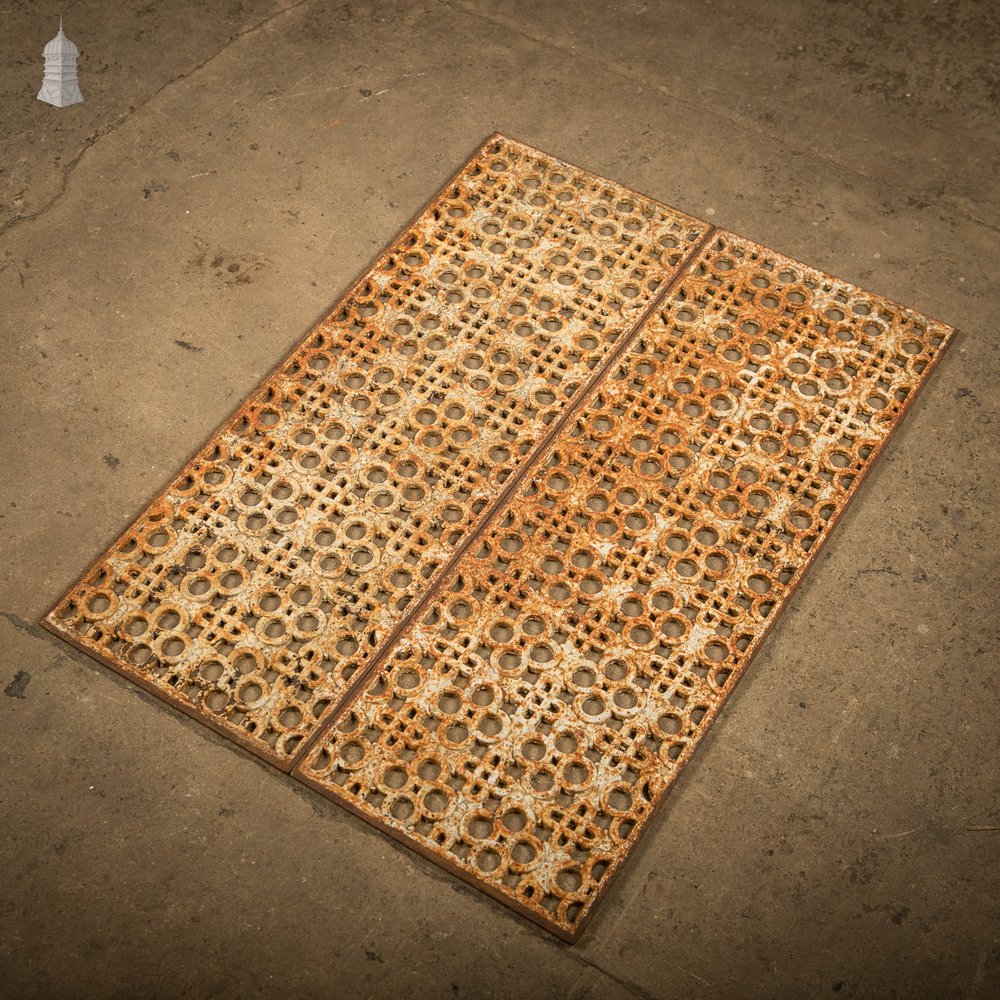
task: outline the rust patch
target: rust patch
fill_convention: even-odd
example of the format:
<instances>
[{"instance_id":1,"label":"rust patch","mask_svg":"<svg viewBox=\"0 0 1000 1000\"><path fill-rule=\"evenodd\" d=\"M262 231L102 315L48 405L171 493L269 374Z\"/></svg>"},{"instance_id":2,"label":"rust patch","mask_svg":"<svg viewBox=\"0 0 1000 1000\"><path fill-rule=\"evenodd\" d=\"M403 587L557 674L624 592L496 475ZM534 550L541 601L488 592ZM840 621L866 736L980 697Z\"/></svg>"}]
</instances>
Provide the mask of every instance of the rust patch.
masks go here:
<instances>
[{"instance_id":1,"label":"rust patch","mask_svg":"<svg viewBox=\"0 0 1000 1000\"><path fill-rule=\"evenodd\" d=\"M602 373L625 334L633 328L710 227L617 185L502 137L491 137L350 291L54 608L43 624L69 641L282 769L289 769L316 726L372 664L467 540L488 521L551 426L590 380Z\"/></svg>"},{"instance_id":2,"label":"rust patch","mask_svg":"<svg viewBox=\"0 0 1000 1000\"><path fill-rule=\"evenodd\" d=\"M591 398L545 449L507 505L444 578L434 604L403 630L387 662L328 725L295 774L310 785L558 935L574 941L719 710L949 341L950 328L728 233L718 233L634 338Z\"/></svg>"}]
</instances>

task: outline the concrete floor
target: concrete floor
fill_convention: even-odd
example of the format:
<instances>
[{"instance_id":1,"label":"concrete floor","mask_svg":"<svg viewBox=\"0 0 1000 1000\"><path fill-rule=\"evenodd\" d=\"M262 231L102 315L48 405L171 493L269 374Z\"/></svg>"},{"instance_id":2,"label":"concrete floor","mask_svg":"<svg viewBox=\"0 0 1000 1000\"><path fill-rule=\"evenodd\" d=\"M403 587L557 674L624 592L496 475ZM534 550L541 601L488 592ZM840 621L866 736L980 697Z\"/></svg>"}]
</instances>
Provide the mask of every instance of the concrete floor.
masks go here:
<instances>
[{"instance_id":1,"label":"concrete floor","mask_svg":"<svg viewBox=\"0 0 1000 1000\"><path fill-rule=\"evenodd\" d=\"M822 997L987 997L1000 995L997 571L997 309L999 14L994 2L841 2L501 3L139 2L63 4L67 33L79 44L84 105L57 110L34 100L58 8L17 0L0 13L5 59L0 71L0 306L3 471L0 475L0 726L2 730L0 992L9 997ZM963 331L578 946L563 945L39 630L37 617L211 432L486 134L498 129L959 326Z\"/></svg>"}]
</instances>

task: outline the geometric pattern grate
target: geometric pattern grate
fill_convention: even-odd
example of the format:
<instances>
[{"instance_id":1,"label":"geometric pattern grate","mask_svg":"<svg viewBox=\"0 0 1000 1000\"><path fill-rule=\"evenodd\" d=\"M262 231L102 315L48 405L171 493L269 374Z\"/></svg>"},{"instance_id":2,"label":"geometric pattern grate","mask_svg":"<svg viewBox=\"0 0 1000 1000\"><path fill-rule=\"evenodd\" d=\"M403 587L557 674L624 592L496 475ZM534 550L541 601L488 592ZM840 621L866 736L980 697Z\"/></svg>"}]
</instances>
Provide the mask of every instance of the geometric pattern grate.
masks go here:
<instances>
[{"instance_id":1,"label":"geometric pattern grate","mask_svg":"<svg viewBox=\"0 0 1000 1000\"><path fill-rule=\"evenodd\" d=\"M362 278L44 619L46 627L566 940L575 940L954 334L944 325L501 136L492 136Z\"/></svg>"},{"instance_id":2,"label":"geometric pattern grate","mask_svg":"<svg viewBox=\"0 0 1000 1000\"><path fill-rule=\"evenodd\" d=\"M596 394L548 449L476 549L445 578L434 606L402 634L386 670L370 680L304 762L303 779L554 931L573 939L736 682L821 542L870 467L947 335L948 330L729 234L717 234L670 297L646 323Z\"/></svg>"}]
</instances>

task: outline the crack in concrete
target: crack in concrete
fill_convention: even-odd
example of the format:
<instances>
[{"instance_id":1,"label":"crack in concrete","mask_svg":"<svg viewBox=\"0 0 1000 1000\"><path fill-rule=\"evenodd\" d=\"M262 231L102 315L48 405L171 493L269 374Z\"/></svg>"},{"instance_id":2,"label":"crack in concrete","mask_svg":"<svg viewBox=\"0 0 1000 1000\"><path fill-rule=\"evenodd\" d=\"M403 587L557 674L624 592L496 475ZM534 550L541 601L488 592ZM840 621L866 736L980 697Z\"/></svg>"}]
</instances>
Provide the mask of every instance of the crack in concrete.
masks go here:
<instances>
[{"instance_id":1,"label":"crack in concrete","mask_svg":"<svg viewBox=\"0 0 1000 1000\"><path fill-rule=\"evenodd\" d=\"M30 622L11 612L4 611L0 611L0 617L8 622L18 631L24 632L34 638L47 640L51 640L55 638L36 623Z\"/></svg>"},{"instance_id":2,"label":"crack in concrete","mask_svg":"<svg viewBox=\"0 0 1000 1000\"><path fill-rule=\"evenodd\" d=\"M618 985L631 995L642 1000L657 1000L654 996L637 984L610 972L596 963L572 950L573 946L567 946L565 953L575 962L585 969L597 972ZM573 988L574 994L577 987L587 982L582 977Z\"/></svg>"},{"instance_id":3,"label":"crack in concrete","mask_svg":"<svg viewBox=\"0 0 1000 1000\"><path fill-rule=\"evenodd\" d=\"M830 155L795 146L779 135L771 133L752 122L728 114L711 105L696 101L687 96L672 91L663 84L652 82L616 64L601 60L595 53L588 51L583 56L601 68L630 82L654 91L698 114L710 114L732 126L774 143L787 153L832 165L886 189L911 197L926 200L926 195L899 189L891 182L867 173L857 167L840 161ZM534 43L578 59L581 54L572 47L556 44L549 38L539 38L517 25L505 20L495 18L465 6L457 0L446 0L445 5L455 12L477 18L493 26L516 33ZM951 204L936 200L927 201L928 205L995 232L1000 232L1000 225L979 218Z\"/></svg>"},{"instance_id":4,"label":"crack in concrete","mask_svg":"<svg viewBox=\"0 0 1000 1000\"><path fill-rule=\"evenodd\" d=\"M139 103L113 121L101 127L85 139L79 151L65 166L59 188L45 204L29 214L16 216L0 226L0 238L20 225L34 221L42 217L58 203L66 193L71 175L88 151L102 138L115 132L136 114L144 109L169 87L192 76L214 60L236 42L256 32L280 16L289 13L311 1L297 0L292 3L273 12L255 23L229 37L221 47L198 63L166 81Z\"/></svg>"},{"instance_id":5,"label":"crack in concrete","mask_svg":"<svg viewBox=\"0 0 1000 1000\"><path fill-rule=\"evenodd\" d=\"M1 237L20 225L36 220L46 214L65 195L71 175L89 149L105 136L115 132L138 112L144 109L167 88L194 75L236 42L259 30L277 18L307 4L311 0L297 0L233 35L215 52L189 69L168 80L137 105L111 123L100 128L85 140L81 149L65 167L59 189L44 205L29 214L16 216L0 226ZM885 188L900 191L893 184L827 154L797 147L781 137L757 126L752 122L721 112L716 108L672 91L663 84L648 81L643 76L630 73L619 65L602 60L592 52L586 52L585 57L603 69L631 82L652 90L700 114L709 113L729 124L777 145L789 153L831 165ZM550 39L543 39L506 20L494 18L452 0L446 0L445 6L457 14L463 14L515 33L534 43L577 58L580 54L571 48L554 44ZM1000 232L1000 225L981 218L952 204L935 199L926 204L994 232ZM899 193L916 198L917 193L906 190Z\"/></svg>"}]
</instances>

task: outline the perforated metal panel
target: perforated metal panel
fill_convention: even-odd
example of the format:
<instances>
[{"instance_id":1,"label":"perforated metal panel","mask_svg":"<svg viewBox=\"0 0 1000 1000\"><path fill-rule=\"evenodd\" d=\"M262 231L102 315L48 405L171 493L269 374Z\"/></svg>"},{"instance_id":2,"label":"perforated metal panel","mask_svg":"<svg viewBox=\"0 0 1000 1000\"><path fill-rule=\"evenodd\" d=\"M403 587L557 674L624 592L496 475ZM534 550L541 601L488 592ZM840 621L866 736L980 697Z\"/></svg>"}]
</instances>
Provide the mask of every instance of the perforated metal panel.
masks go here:
<instances>
[{"instance_id":1,"label":"perforated metal panel","mask_svg":"<svg viewBox=\"0 0 1000 1000\"><path fill-rule=\"evenodd\" d=\"M303 779L561 936L574 940L664 795L703 735L945 344L949 329L725 232L720 232L649 321L582 411L552 443L494 524L444 580L436 603L400 636L386 670L373 677L301 767Z\"/></svg>"},{"instance_id":2,"label":"perforated metal panel","mask_svg":"<svg viewBox=\"0 0 1000 1000\"><path fill-rule=\"evenodd\" d=\"M489 893L558 935L574 940L950 339L947 327L503 137L494 136L45 618L46 627Z\"/></svg>"}]
</instances>

